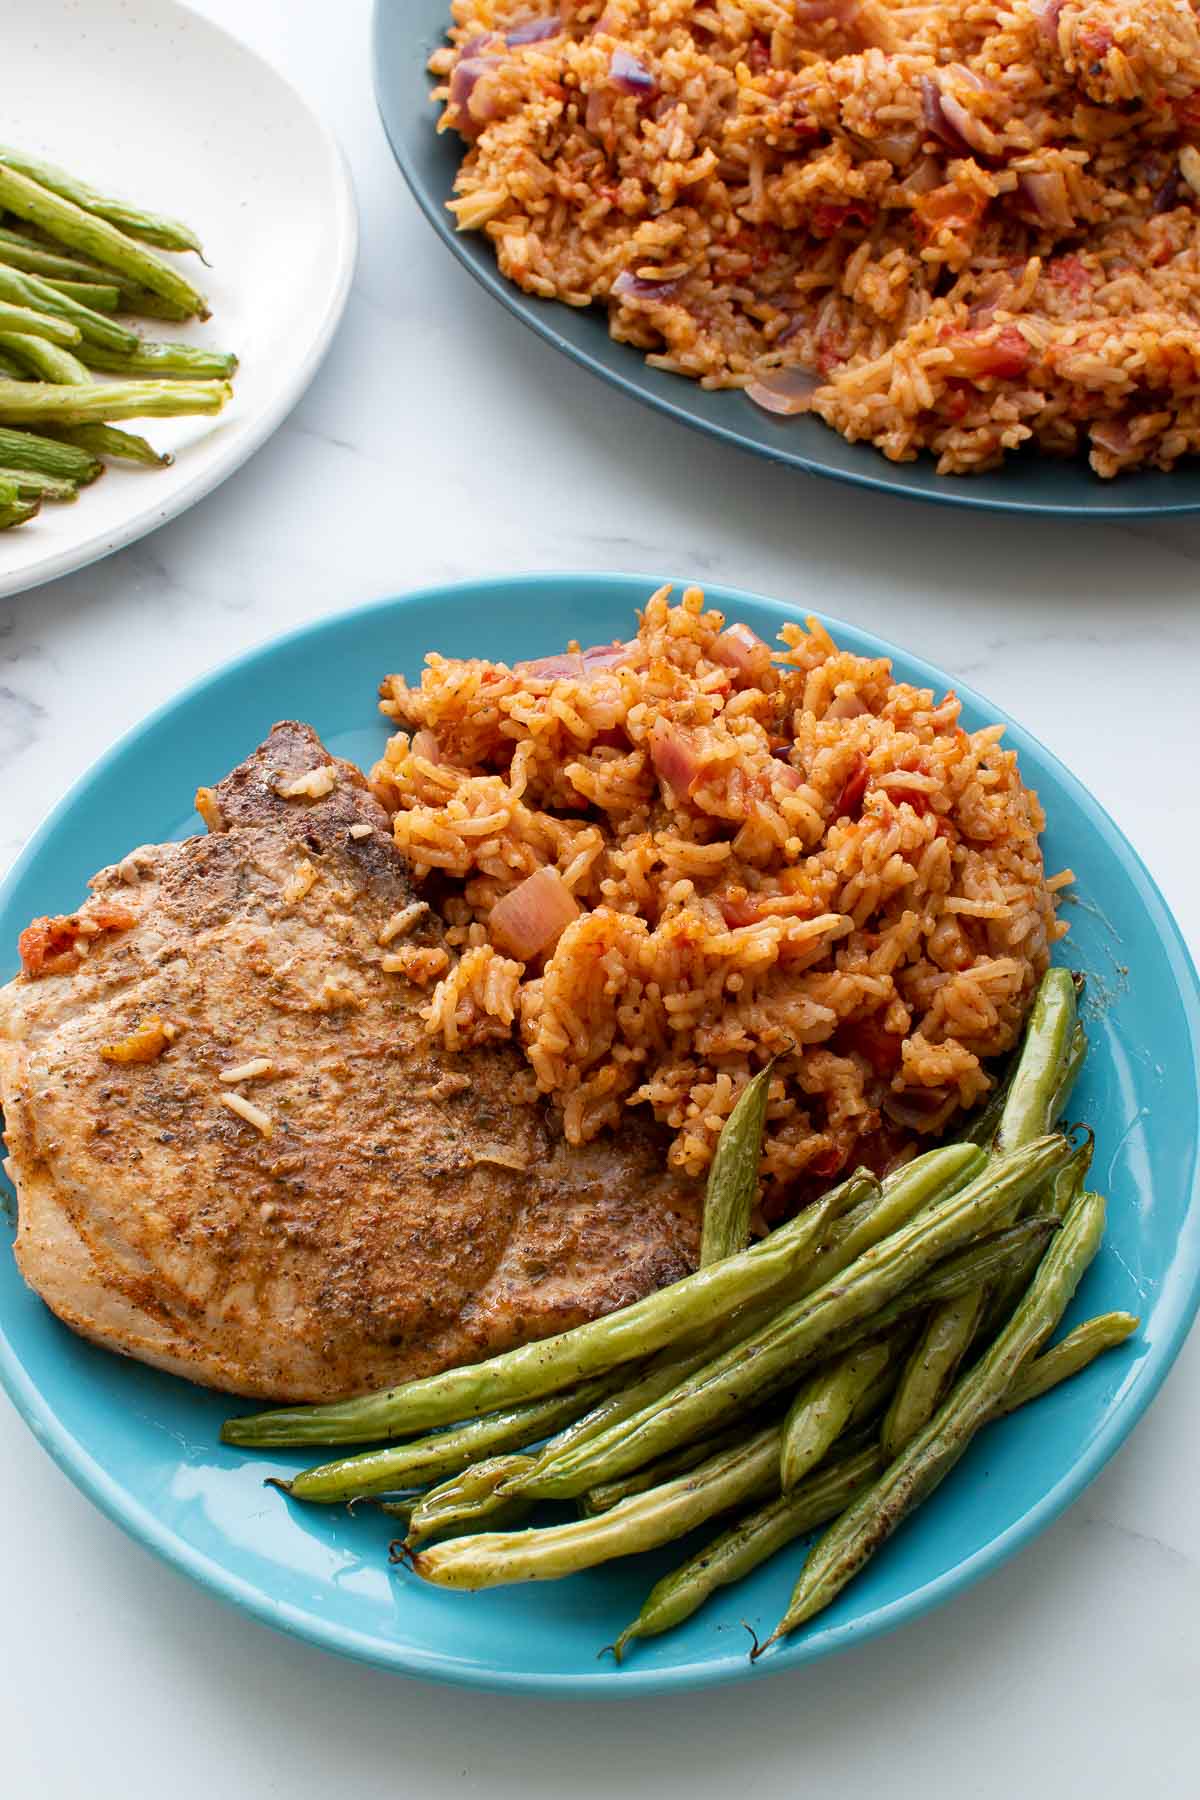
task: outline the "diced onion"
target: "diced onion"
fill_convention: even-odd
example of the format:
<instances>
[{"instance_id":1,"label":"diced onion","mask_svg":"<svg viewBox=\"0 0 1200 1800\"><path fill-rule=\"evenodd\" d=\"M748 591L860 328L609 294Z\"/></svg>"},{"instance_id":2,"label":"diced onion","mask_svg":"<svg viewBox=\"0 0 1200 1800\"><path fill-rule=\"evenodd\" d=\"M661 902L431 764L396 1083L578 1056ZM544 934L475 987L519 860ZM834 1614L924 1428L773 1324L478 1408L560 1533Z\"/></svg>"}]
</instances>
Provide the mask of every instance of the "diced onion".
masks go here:
<instances>
[{"instance_id":1,"label":"diced onion","mask_svg":"<svg viewBox=\"0 0 1200 1800\"><path fill-rule=\"evenodd\" d=\"M763 640L746 624L738 622L724 629L714 641L711 652L714 660L742 675L749 676L764 673L769 666L770 650Z\"/></svg>"},{"instance_id":2,"label":"diced onion","mask_svg":"<svg viewBox=\"0 0 1200 1800\"><path fill-rule=\"evenodd\" d=\"M680 285L680 278L659 281L643 278L627 270L620 273L614 281L611 291L613 296L625 299L631 298L664 300L672 297Z\"/></svg>"},{"instance_id":3,"label":"diced onion","mask_svg":"<svg viewBox=\"0 0 1200 1800\"><path fill-rule=\"evenodd\" d=\"M782 416L795 416L807 412L813 394L823 385L821 377L813 371L797 366L768 370L745 388L746 396L763 410Z\"/></svg>"},{"instance_id":4,"label":"diced onion","mask_svg":"<svg viewBox=\"0 0 1200 1800\"><path fill-rule=\"evenodd\" d=\"M546 17L532 18L512 28L506 35L505 41L508 46L515 47L544 40L561 35L563 28L562 20L557 14Z\"/></svg>"},{"instance_id":5,"label":"diced onion","mask_svg":"<svg viewBox=\"0 0 1200 1800\"><path fill-rule=\"evenodd\" d=\"M700 762L692 744L685 734L660 715L656 720L651 733L650 748L652 762L657 775L671 787L678 797L687 799L692 784L700 771Z\"/></svg>"},{"instance_id":6,"label":"diced onion","mask_svg":"<svg viewBox=\"0 0 1200 1800\"><path fill-rule=\"evenodd\" d=\"M625 50L619 48L611 55L609 73L611 82L621 93L639 97L656 95L658 91L658 84L654 76L637 57Z\"/></svg>"},{"instance_id":7,"label":"diced onion","mask_svg":"<svg viewBox=\"0 0 1200 1800\"><path fill-rule=\"evenodd\" d=\"M557 869L549 866L536 871L494 904L488 919L488 931L494 945L524 963L552 947L569 924L579 915L580 909Z\"/></svg>"}]
</instances>

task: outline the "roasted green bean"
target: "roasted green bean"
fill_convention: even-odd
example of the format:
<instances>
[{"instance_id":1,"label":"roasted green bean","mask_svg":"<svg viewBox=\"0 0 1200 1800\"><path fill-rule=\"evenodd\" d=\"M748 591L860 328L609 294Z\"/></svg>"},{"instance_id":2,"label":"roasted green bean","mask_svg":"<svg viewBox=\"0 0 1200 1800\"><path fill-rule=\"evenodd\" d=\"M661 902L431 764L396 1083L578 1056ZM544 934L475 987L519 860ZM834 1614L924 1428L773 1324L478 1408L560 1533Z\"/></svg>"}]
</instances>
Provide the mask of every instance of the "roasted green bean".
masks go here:
<instances>
[{"instance_id":1,"label":"roasted green bean","mask_svg":"<svg viewBox=\"0 0 1200 1800\"><path fill-rule=\"evenodd\" d=\"M775 1058L748 1082L729 1115L720 1134L707 1179L699 1266L704 1267L744 1250L749 1239L751 1215L759 1186L759 1169L769 1093Z\"/></svg>"},{"instance_id":2,"label":"roasted green bean","mask_svg":"<svg viewBox=\"0 0 1200 1800\"><path fill-rule=\"evenodd\" d=\"M1097 1316L1079 1325L1059 1342L1043 1352L1019 1371L1005 1400L1003 1410L1009 1412L1035 1399L1080 1371L1106 1350L1120 1345L1136 1330L1140 1321L1136 1316L1118 1311Z\"/></svg>"},{"instance_id":3,"label":"roasted green bean","mask_svg":"<svg viewBox=\"0 0 1200 1800\"><path fill-rule=\"evenodd\" d=\"M117 286L95 282L71 281L55 279L48 279L46 285L60 295L75 301L92 311L117 312L120 300L120 290Z\"/></svg>"},{"instance_id":4,"label":"roasted green bean","mask_svg":"<svg viewBox=\"0 0 1200 1800\"><path fill-rule=\"evenodd\" d=\"M793 1540L837 1517L885 1467L885 1458L879 1446L871 1443L813 1474L789 1495L781 1495L735 1523L677 1569L662 1578L650 1592L636 1620L619 1635L613 1648L618 1663L632 1639L663 1634L691 1616L717 1589L737 1582Z\"/></svg>"},{"instance_id":5,"label":"roasted green bean","mask_svg":"<svg viewBox=\"0 0 1200 1800\"><path fill-rule=\"evenodd\" d=\"M1077 1019L1076 988L1071 970L1051 968L1042 978L1030 1015L1022 1050L996 1134L994 1149L998 1152L1014 1149L1047 1132L1053 1124L1058 1096L1071 1063Z\"/></svg>"},{"instance_id":6,"label":"roasted green bean","mask_svg":"<svg viewBox=\"0 0 1200 1800\"><path fill-rule=\"evenodd\" d=\"M180 382L140 380L107 384L71 385L31 384L0 380L0 422L10 425L64 424L73 425L150 416L168 417L219 412L232 394L229 383L221 381Z\"/></svg>"},{"instance_id":7,"label":"roasted green bean","mask_svg":"<svg viewBox=\"0 0 1200 1800\"><path fill-rule=\"evenodd\" d=\"M37 274L44 279L61 279L81 281L106 280L107 273L102 266L89 260L66 256L27 234L3 226L0 230L0 263L27 273Z\"/></svg>"},{"instance_id":8,"label":"roasted green bean","mask_svg":"<svg viewBox=\"0 0 1200 1800\"><path fill-rule=\"evenodd\" d=\"M1105 1206L1100 1196L1086 1192L1072 1207L1012 1318L988 1351L956 1385L938 1412L877 1481L830 1528L809 1555L783 1619L761 1649L782 1639L829 1604L912 1510L940 1484L984 1425L1001 1411L1018 1373L1052 1333L1102 1240Z\"/></svg>"},{"instance_id":9,"label":"roasted green bean","mask_svg":"<svg viewBox=\"0 0 1200 1800\"><path fill-rule=\"evenodd\" d=\"M618 1657L632 1639L660 1634L689 1618L718 1588L738 1581L786 1545L841 1514L887 1465L881 1445L873 1444L852 1453L848 1444L843 1459L815 1472L790 1496L780 1496L731 1526L653 1587L636 1621L621 1634L615 1647ZM1036 1399L1089 1364L1105 1350L1123 1342L1138 1325L1137 1319L1125 1313L1112 1313L1090 1320L1022 1367L1007 1394L1002 1408L1006 1414Z\"/></svg>"},{"instance_id":10,"label":"roasted green bean","mask_svg":"<svg viewBox=\"0 0 1200 1800\"><path fill-rule=\"evenodd\" d=\"M0 147L0 162L85 211L107 221L131 237L171 251L191 251L203 257L200 242L188 226L177 220L150 212L105 195L55 165L30 157L20 150L9 147Z\"/></svg>"},{"instance_id":11,"label":"roasted green bean","mask_svg":"<svg viewBox=\"0 0 1200 1800\"><path fill-rule=\"evenodd\" d=\"M876 1314L837 1333L826 1347L829 1356L840 1355L863 1341L913 1321L914 1315L933 1305L959 1298L976 1286L1005 1278L1012 1269L1021 1269L1025 1286L1060 1221L1038 1216L983 1235L961 1251L942 1260Z\"/></svg>"},{"instance_id":12,"label":"roasted green bean","mask_svg":"<svg viewBox=\"0 0 1200 1800\"><path fill-rule=\"evenodd\" d=\"M18 497L0 505L0 530L7 529L24 523L36 516L40 509L41 500L25 501Z\"/></svg>"},{"instance_id":13,"label":"roasted green bean","mask_svg":"<svg viewBox=\"0 0 1200 1800\"><path fill-rule=\"evenodd\" d=\"M0 299L11 305L32 309L74 327L79 336L73 341L91 345L97 352L134 353L139 345L137 334L43 279L33 275L19 272L0 264Z\"/></svg>"},{"instance_id":14,"label":"roasted green bean","mask_svg":"<svg viewBox=\"0 0 1200 1800\"><path fill-rule=\"evenodd\" d=\"M892 1346L887 1340L856 1347L829 1367L816 1371L799 1390L785 1418L781 1444L780 1471L782 1492L790 1494L827 1455L843 1432L863 1396L878 1384L892 1355Z\"/></svg>"},{"instance_id":15,"label":"roasted green bean","mask_svg":"<svg viewBox=\"0 0 1200 1800\"><path fill-rule=\"evenodd\" d=\"M517 1406L423 1438L326 1462L278 1484L295 1499L325 1505L431 1484L461 1472L484 1457L519 1449L538 1441L591 1408L625 1378L621 1370L549 1397Z\"/></svg>"},{"instance_id":16,"label":"roasted green bean","mask_svg":"<svg viewBox=\"0 0 1200 1800\"><path fill-rule=\"evenodd\" d=\"M771 1492L777 1483L780 1428L775 1424L669 1483L626 1500L607 1512L558 1525L510 1533L486 1533L453 1539L411 1555L411 1565L422 1578L452 1588L475 1589L528 1580L557 1578L600 1563L667 1543L724 1511Z\"/></svg>"},{"instance_id":17,"label":"roasted green bean","mask_svg":"<svg viewBox=\"0 0 1200 1800\"><path fill-rule=\"evenodd\" d=\"M91 376L88 370L71 351L44 339L0 328L0 345L8 355L23 363L40 381L68 385L90 382Z\"/></svg>"},{"instance_id":18,"label":"roasted green bean","mask_svg":"<svg viewBox=\"0 0 1200 1800\"><path fill-rule=\"evenodd\" d=\"M1016 1149L1050 1128L1060 1113L1078 1051L1077 984L1071 971L1053 967L1042 977L994 1137L996 1153ZM934 1313L902 1377L884 1425L884 1445L893 1456L926 1424L935 1411L984 1320L988 1296L981 1291L947 1301ZM1003 1291L1013 1302L1027 1279L1020 1266L1004 1277Z\"/></svg>"},{"instance_id":19,"label":"roasted green bean","mask_svg":"<svg viewBox=\"0 0 1200 1800\"><path fill-rule=\"evenodd\" d=\"M89 367L114 374L194 378L230 379L236 371L239 359L233 354L184 343L157 343L141 341L127 353L85 342L81 349L81 358Z\"/></svg>"},{"instance_id":20,"label":"roasted green bean","mask_svg":"<svg viewBox=\"0 0 1200 1800\"><path fill-rule=\"evenodd\" d=\"M72 502L78 498L78 488L74 482L34 470L11 468L0 468L0 481L15 486L17 496L25 500L36 498L62 503Z\"/></svg>"},{"instance_id":21,"label":"roasted green bean","mask_svg":"<svg viewBox=\"0 0 1200 1800\"><path fill-rule=\"evenodd\" d=\"M943 1200L981 1173L987 1161L981 1148L965 1144L953 1144L928 1151L886 1178L878 1196L863 1201L832 1228L828 1242L803 1274L799 1292L788 1298L800 1298L833 1280L857 1258L908 1224L915 1216Z\"/></svg>"},{"instance_id":22,"label":"roasted green bean","mask_svg":"<svg viewBox=\"0 0 1200 1800\"><path fill-rule=\"evenodd\" d=\"M48 189L10 165L0 164L0 207L31 224L54 239L183 307L202 319L210 316L205 297L174 269L108 222Z\"/></svg>"},{"instance_id":23,"label":"roasted green bean","mask_svg":"<svg viewBox=\"0 0 1200 1800\"><path fill-rule=\"evenodd\" d=\"M580 1503L583 1511L589 1514L605 1512L626 1499L660 1485L696 1467L718 1453L747 1438L760 1422L756 1420L752 1425L740 1421L723 1432L687 1445L630 1475L613 1482L601 1484L581 1496Z\"/></svg>"},{"instance_id":24,"label":"roasted green bean","mask_svg":"<svg viewBox=\"0 0 1200 1800\"><path fill-rule=\"evenodd\" d=\"M70 445L90 454L92 459L107 457L155 468L170 466L174 459L170 453L156 451L145 438L106 424L80 424L73 426L54 426L48 427L64 445Z\"/></svg>"},{"instance_id":25,"label":"roasted green bean","mask_svg":"<svg viewBox=\"0 0 1200 1800\"><path fill-rule=\"evenodd\" d=\"M1013 1207L1068 1159L1071 1147L1061 1137L1047 1137L992 1161L974 1181L865 1253L825 1287L783 1309L774 1320L696 1372L656 1403L585 1443L539 1465L535 1473L523 1479L520 1490L543 1497L568 1498L635 1469L691 1439L717 1430L748 1404L760 1405L815 1362L829 1355L829 1340L837 1333L868 1320L939 1261Z\"/></svg>"},{"instance_id":26,"label":"roasted green bean","mask_svg":"<svg viewBox=\"0 0 1200 1800\"><path fill-rule=\"evenodd\" d=\"M954 1299L940 1303L930 1316L906 1364L881 1428L881 1441L889 1459L894 1458L934 1414L954 1380L959 1367L974 1340L987 1299L987 1288L981 1285Z\"/></svg>"},{"instance_id":27,"label":"roasted green bean","mask_svg":"<svg viewBox=\"0 0 1200 1800\"><path fill-rule=\"evenodd\" d=\"M84 447L62 443L54 439L20 431L0 429L0 462L15 468L36 470L81 484L95 480L103 472L103 464Z\"/></svg>"},{"instance_id":28,"label":"roasted green bean","mask_svg":"<svg viewBox=\"0 0 1200 1800\"><path fill-rule=\"evenodd\" d=\"M37 337L66 348L77 346L81 341L81 334L77 327L66 320L23 305L0 300L0 329L26 336Z\"/></svg>"},{"instance_id":29,"label":"roasted green bean","mask_svg":"<svg viewBox=\"0 0 1200 1800\"><path fill-rule=\"evenodd\" d=\"M484 1520L499 1528L506 1528L531 1510L533 1502L501 1492L502 1483L530 1460L516 1455L503 1455L487 1459L444 1481L408 1505L406 1539L409 1549L438 1536L459 1535L476 1527Z\"/></svg>"}]
</instances>

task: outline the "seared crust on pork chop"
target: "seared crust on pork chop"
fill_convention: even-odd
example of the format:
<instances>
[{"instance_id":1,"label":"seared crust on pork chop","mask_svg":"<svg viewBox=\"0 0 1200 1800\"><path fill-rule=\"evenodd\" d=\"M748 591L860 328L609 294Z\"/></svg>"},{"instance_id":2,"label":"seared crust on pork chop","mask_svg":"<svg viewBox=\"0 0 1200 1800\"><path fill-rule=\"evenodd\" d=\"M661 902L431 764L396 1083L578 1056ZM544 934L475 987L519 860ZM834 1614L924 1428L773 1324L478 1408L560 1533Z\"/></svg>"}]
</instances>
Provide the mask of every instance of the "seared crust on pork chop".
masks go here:
<instances>
[{"instance_id":1,"label":"seared crust on pork chop","mask_svg":"<svg viewBox=\"0 0 1200 1800\"><path fill-rule=\"evenodd\" d=\"M428 997L403 974L385 972L384 925L418 902L385 815L353 766L331 759L309 726L286 721L203 801L211 835L139 850L92 880L93 896L72 919L30 929L26 972L0 992L0 1094L20 1212L16 1254L24 1277L68 1325L94 1341L199 1382L253 1397L315 1402L376 1388L499 1351L621 1307L693 1268L698 1244L699 1189L666 1169L660 1133L631 1118L617 1134L578 1150L565 1144L544 1109L513 1097L523 1061L507 1042L448 1056L426 1033L418 1010ZM441 949L441 922L426 908L406 916L405 943Z\"/></svg>"}]
</instances>

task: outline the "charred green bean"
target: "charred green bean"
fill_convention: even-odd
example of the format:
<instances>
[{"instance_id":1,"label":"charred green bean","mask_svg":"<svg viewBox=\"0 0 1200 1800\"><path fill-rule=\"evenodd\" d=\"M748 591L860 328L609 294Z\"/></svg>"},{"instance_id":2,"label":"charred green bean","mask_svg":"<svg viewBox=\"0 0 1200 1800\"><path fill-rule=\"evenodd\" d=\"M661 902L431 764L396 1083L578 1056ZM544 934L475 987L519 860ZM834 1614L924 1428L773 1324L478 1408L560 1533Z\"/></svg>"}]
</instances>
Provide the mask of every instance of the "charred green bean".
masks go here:
<instances>
[{"instance_id":1,"label":"charred green bean","mask_svg":"<svg viewBox=\"0 0 1200 1800\"><path fill-rule=\"evenodd\" d=\"M878 1444L871 1444L816 1472L789 1495L780 1495L728 1528L680 1567L662 1578L650 1592L636 1620L619 1635L613 1648L618 1663L632 1639L660 1635L688 1619L717 1589L737 1582L798 1537L826 1523L843 1511L885 1467L885 1458Z\"/></svg>"},{"instance_id":2,"label":"charred green bean","mask_svg":"<svg viewBox=\"0 0 1200 1800\"><path fill-rule=\"evenodd\" d=\"M889 1458L894 1458L928 1421L940 1405L976 1335L988 1292L981 1284L959 1297L941 1303L931 1314L907 1362L883 1423L880 1439Z\"/></svg>"},{"instance_id":3,"label":"charred green bean","mask_svg":"<svg viewBox=\"0 0 1200 1800\"><path fill-rule=\"evenodd\" d=\"M1082 1370L1106 1350L1120 1345L1136 1330L1140 1322L1137 1316L1117 1311L1097 1316L1081 1324L1019 1371L1006 1398L1003 1411L1009 1412L1035 1399Z\"/></svg>"},{"instance_id":4,"label":"charred green bean","mask_svg":"<svg viewBox=\"0 0 1200 1800\"><path fill-rule=\"evenodd\" d=\"M842 1434L863 1396L877 1385L892 1355L891 1342L883 1341L856 1347L829 1367L816 1371L799 1390L784 1420L779 1471L783 1493L790 1494L825 1457Z\"/></svg>"},{"instance_id":5,"label":"charred green bean","mask_svg":"<svg viewBox=\"0 0 1200 1800\"><path fill-rule=\"evenodd\" d=\"M511 1533L486 1533L454 1539L414 1553L409 1560L418 1575L439 1585L461 1589L477 1589L528 1580L555 1578L667 1543L724 1511L770 1493L777 1483L780 1427L767 1426L748 1441L718 1455L696 1469L646 1493L629 1498L607 1512L558 1525Z\"/></svg>"},{"instance_id":6,"label":"charred green bean","mask_svg":"<svg viewBox=\"0 0 1200 1800\"><path fill-rule=\"evenodd\" d=\"M829 1355L829 1341L835 1334L867 1321L941 1260L1014 1206L1067 1160L1071 1152L1064 1138L1047 1136L1024 1148L994 1159L974 1181L867 1251L825 1287L783 1309L774 1320L699 1370L656 1403L583 1444L543 1463L520 1487L541 1497L569 1498L633 1470L689 1440L719 1429L748 1404L760 1405L812 1363Z\"/></svg>"},{"instance_id":7,"label":"charred green bean","mask_svg":"<svg viewBox=\"0 0 1200 1800\"><path fill-rule=\"evenodd\" d=\"M1001 1411L1018 1374L1051 1335L1100 1244L1106 1211L1101 1197L1087 1192L1076 1201L1042 1261L1027 1294L991 1348L956 1385L938 1412L877 1481L830 1528L809 1555L784 1617L761 1649L781 1640L829 1604L907 1516L942 1482L984 1425Z\"/></svg>"},{"instance_id":8,"label":"charred green bean","mask_svg":"<svg viewBox=\"0 0 1200 1800\"><path fill-rule=\"evenodd\" d=\"M751 1215L758 1191L759 1167L774 1058L748 1082L729 1115L720 1134L708 1175L703 1214L700 1266L705 1267L743 1250L749 1241Z\"/></svg>"},{"instance_id":9,"label":"charred green bean","mask_svg":"<svg viewBox=\"0 0 1200 1800\"><path fill-rule=\"evenodd\" d=\"M409 1442L326 1462L279 1483L294 1499L321 1504L333 1504L409 1488L422 1487L460 1473L485 1456L520 1449L545 1437L592 1407L621 1381L622 1374L613 1373L553 1396L487 1415L455 1428Z\"/></svg>"},{"instance_id":10,"label":"charred green bean","mask_svg":"<svg viewBox=\"0 0 1200 1800\"><path fill-rule=\"evenodd\" d=\"M631 1639L660 1634L683 1622L701 1607L712 1593L743 1578L789 1543L837 1517L887 1466L882 1446L874 1443L852 1453L848 1443L844 1458L812 1474L791 1496L780 1496L735 1523L678 1568L662 1578L651 1591L636 1620L616 1641L617 1660ZM1089 1320L1021 1368L1002 1405L1006 1414L1034 1400L1078 1372L1107 1349L1123 1343L1139 1323L1132 1315L1116 1312Z\"/></svg>"},{"instance_id":11,"label":"charred green bean","mask_svg":"<svg viewBox=\"0 0 1200 1800\"><path fill-rule=\"evenodd\" d=\"M49 426L57 439L89 454L94 459L107 457L155 468L169 467L174 459L170 453L157 451L145 438L106 424L82 424L73 426Z\"/></svg>"}]
</instances>

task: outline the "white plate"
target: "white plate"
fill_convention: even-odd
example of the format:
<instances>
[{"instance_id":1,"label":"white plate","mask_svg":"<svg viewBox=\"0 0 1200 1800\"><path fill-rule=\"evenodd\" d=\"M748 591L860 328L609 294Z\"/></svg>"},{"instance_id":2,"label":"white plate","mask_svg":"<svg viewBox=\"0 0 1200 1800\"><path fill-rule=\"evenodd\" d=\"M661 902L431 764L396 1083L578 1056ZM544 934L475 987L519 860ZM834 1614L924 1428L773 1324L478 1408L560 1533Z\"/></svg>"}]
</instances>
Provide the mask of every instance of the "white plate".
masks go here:
<instances>
[{"instance_id":1,"label":"white plate","mask_svg":"<svg viewBox=\"0 0 1200 1800\"><path fill-rule=\"evenodd\" d=\"M54 162L122 198L186 220L202 239L211 268L191 256L174 260L209 297L212 319L183 327L147 320L137 327L150 338L174 337L235 351L241 360L232 401L219 416L129 424L175 455L175 465L161 472L115 464L72 505L44 506L35 521L0 534L0 596L21 591L68 573L135 540L194 504L243 463L280 424L314 376L344 309L357 253L357 222L352 187L338 145L296 92L252 51L172 0L8 0L4 7L4 140Z\"/></svg>"}]
</instances>

